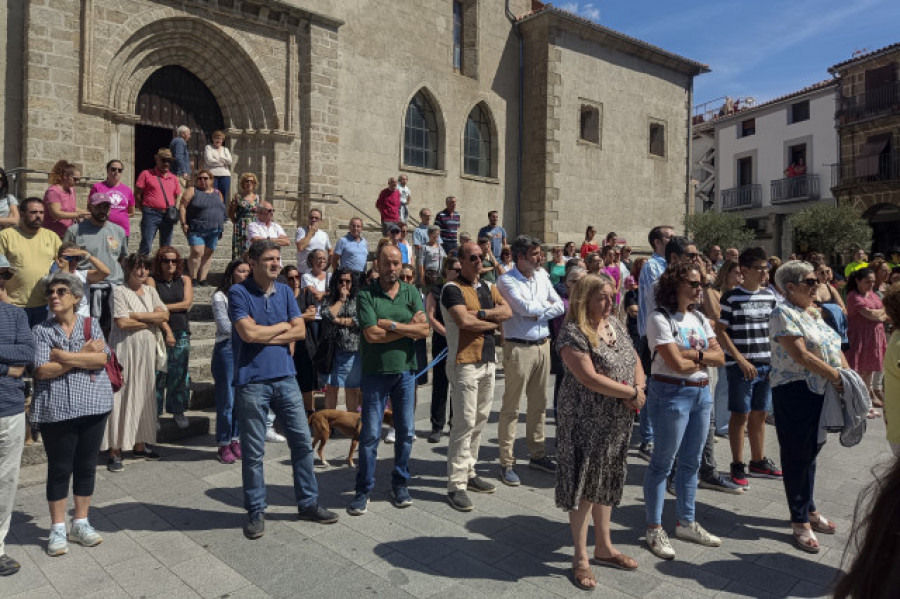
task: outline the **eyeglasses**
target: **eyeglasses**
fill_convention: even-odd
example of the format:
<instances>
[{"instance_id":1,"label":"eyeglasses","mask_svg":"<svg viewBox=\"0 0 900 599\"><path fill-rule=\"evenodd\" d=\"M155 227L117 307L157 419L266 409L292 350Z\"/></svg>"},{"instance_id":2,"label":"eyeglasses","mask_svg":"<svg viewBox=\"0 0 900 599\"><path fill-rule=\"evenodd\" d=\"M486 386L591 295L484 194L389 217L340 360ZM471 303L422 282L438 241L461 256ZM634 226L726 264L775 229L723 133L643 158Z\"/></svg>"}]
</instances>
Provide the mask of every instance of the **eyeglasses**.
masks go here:
<instances>
[{"instance_id":1,"label":"eyeglasses","mask_svg":"<svg viewBox=\"0 0 900 599\"><path fill-rule=\"evenodd\" d=\"M177 264L181 260L177 259L164 258L160 260L161 263L166 264Z\"/></svg>"},{"instance_id":2,"label":"eyeglasses","mask_svg":"<svg viewBox=\"0 0 900 599\"><path fill-rule=\"evenodd\" d=\"M415 279L413 275L405 275L400 277L400 281L401 280L405 282L411 282Z\"/></svg>"},{"instance_id":3,"label":"eyeglasses","mask_svg":"<svg viewBox=\"0 0 900 599\"><path fill-rule=\"evenodd\" d=\"M198 181L203 180L207 180L211 179L207 176L198 176L197 179Z\"/></svg>"},{"instance_id":4,"label":"eyeglasses","mask_svg":"<svg viewBox=\"0 0 900 599\"><path fill-rule=\"evenodd\" d=\"M274 213L274 209L260 209L256 212L267 214L272 214Z\"/></svg>"},{"instance_id":5,"label":"eyeglasses","mask_svg":"<svg viewBox=\"0 0 900 599\"><path fill-rule=\"evenodd\" d=\"M122 173L124 169L123 168L109 167L109 171L118 173Z\"/></svg>"},{"instance_id":6,"label":"eyeglasses","mask_svg":"<svg viewBox=\"0 0 900 599\"><path fill-rule=\"evenodd\" d=\"M806 278L799 282L808 287L818 286L818 280L815 278Z\"/></svg>"},{"instance_id":7,"label":"eyeglasses","mask_svg":"<svg viewBox=\"0 0 900 599\"><path fill-rule=\"evenodd\" d=\"M7 281L13 278L14 274L13 272L7 270L7 271L0 273L0 279L7 280Z\"/></svg>"},{"instance_id":8,"label":"eyeglasses","mask_svg":"<svg viewBox=\"0 0 900 599\"><path fill-rule=\"evenodd\" d=\"M699 281L685 281L686 286L687 285L692 289L696 289L701 287L702 283Z\"/></svg>"},{"instance_id":9,"label":"eyeglasses","mask_svg":"<svg viewBox=\"0 0 900 599\"><path fill-rule=\"evenodd\" d=\"M289 281L297 281L301 280L301 277L298 275L292 275L294 276L289 276L285 278Z\"/></svg>"},{"instance_id":10,"label":"eyeglasses","mask_svg":"<svg viewBox=\"0 0 900 599\"><path fill-rule=\"evenodd\" d=\"M44 292L46 297L51 297L55 295L61 298L65 296L70 293L69 289L64 287L58 287L53 289L48 289Z\"/></svg>"},{"instance_id":11,"label":"eyeglasses","mask_svg":"<svg viewBox=\"0 0 900 599\"><path fill-rule=\"evenodd\" d=\"M474 254L469 256L469 261L474 263L477 262L482 262L483 260L483 256Z\"/></svg>"},{"instance_id":12,"label":"eyeglasses","mask_svg":"<svg viewBox=\"0 0 900 599\"><path fill-rule=\"evenodd\" d=\"M346 284L347 285L351 285L352 283L352 279L343 279L343 278L339 280L339 283L342 285Z\"/></svg>"},{"instance_id":13,"label":"eyeglasses","mask_svg":"<svg viewBox=\"0 0 900 599\"><path fill-rule=\"evenodd\" d=\"M321 219L321 217L310 216L309 219L311 221L320 221Z\"/></svg>"}]
</instances>

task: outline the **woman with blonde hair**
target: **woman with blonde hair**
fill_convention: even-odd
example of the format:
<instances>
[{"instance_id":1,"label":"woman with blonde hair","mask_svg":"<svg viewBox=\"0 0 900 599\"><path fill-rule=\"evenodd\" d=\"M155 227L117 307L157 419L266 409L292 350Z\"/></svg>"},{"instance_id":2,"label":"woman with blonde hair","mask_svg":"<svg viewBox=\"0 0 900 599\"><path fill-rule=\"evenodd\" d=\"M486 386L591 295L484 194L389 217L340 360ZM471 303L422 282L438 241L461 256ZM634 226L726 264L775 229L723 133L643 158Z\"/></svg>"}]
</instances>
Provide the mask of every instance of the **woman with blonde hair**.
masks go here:
<instances>
[{"instance_id":1,"label":"woman with blonde hair","mask_svg":"<svg viewBox=\"0 0 900 599\"><path fill-rule=\"evenodd\" d=\"M232 242L232 260L239 259L243 255L247 240L247 231L249 224L256 219L256 212L261 198L256 192L258 185L258 179L254 173L243 173L239 180L240 191L229 201L227 215L234 225L234 230Z\"/></svg>"},{"instance_id":2,"label":"woman with blonde hair","mask_svg":"<svg viewBox=\"0 0 900 599\"><path fill-rule=\"evenodd\" d=\"M635 412L645 403L645 376L640 362L624 326L613 314L616 285L606 274L584 275L573 287L566 321L556 343L565 368L557 409L557 479L555 496L557 506L568 512L574 545L573 580L577 587L589 590L595 588L596 582L590 563L627 570L636 570L638 562L614 548L610 536L610 510L620 502L625 484L627 455ZM595 544L593 555L588 554L587 537L590 518L595 525Z\"/></svg>"},{"instance_id":3,"label":"woman with blonde hair","mask_svg":"<svg viewBox=\"0 0 900 599\"><path fill-rule=\"evenodd\" d=\"M52 168L49 178L50 187L46 190L43 199L45 210L43 226L54 232L62 239L69 227L79 219L90 216L88 210L78 210L75 186L81 179L81 174L76 165L64 160L59 160Z\"/></svg>"}]
</instances>

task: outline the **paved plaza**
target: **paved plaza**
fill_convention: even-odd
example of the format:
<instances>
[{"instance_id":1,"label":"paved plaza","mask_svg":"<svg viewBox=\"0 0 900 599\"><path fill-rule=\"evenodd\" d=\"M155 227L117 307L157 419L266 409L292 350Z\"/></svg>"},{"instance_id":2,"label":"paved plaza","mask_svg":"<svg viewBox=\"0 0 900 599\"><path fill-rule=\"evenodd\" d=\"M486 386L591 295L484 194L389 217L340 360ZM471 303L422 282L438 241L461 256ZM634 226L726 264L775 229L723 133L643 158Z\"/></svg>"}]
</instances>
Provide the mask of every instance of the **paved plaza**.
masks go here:
<instances>
[{"instance_id":1,"label":"paved plaza","mask_svg":"<svg viewBox=\"0 0 900 599\"><path fill-rule=\"evenodd\" d=\"M7 549L23 565L20 574L0 579L0 597L230 597L515 597L519 599L580 595L570 580L571 543L566 515L554 503L554 476L520 466L521 488L500 487L494 495L473 495L476 510L465 514L451 509L446 499L446 435L438 445L417 439L411 458L413 506L397 510L388 501L391 446L380 445L376 488L367 515L352 518L343 510L352 495L355 471L344 465L349 439L333 438L325 450L332 467L318 469L321 503L340 512L340 523L326 526L297 521L286 445L267 445L266 471L269 507L265 537L248 542L240 531L247 518L242 508L240 466L217 463L212 435L179 445L159 445L162 462L126 461L124 474L109 474L101 464L90 519L105 541L92 549L70 544L69 554L52 559L44 554L49 525L43 485L44 465L24 467ZM641 543L645 523L641 483L647 464L632 452L623 504L613 511L613 539L620 550L635 557L641 565L636 573L593 567L598 580L597 597L823 597L840 564L858 492L871 480L872 466L890 459L882 420L872 420L863 443L847 450L832 436L820 455L816 499L821 511L839 525L839 535L819 535L822 552L808 556L791 545L782 482L752 479L750 491L741 496L698 490L698 521L724 541L721 548L706 548L672 539L677 558L669 563L656 558ZM494 409L482 449L483 473L498 478L496 420L503 381L499 381ZM419 435L429 432L427 401L420 401L416 418ZM724 438L715 446L720 469L726 470L730 455ZM670 532L674 526L674 501L667 497L663 523ZM778 459L774 428L767 427L768 455ZM521 439L515 450L521 461L527 454ZM422 400L430 398L430 386L419 390ZM555 429L547 426L551 453Z\"/></svg>"}]
</instances>

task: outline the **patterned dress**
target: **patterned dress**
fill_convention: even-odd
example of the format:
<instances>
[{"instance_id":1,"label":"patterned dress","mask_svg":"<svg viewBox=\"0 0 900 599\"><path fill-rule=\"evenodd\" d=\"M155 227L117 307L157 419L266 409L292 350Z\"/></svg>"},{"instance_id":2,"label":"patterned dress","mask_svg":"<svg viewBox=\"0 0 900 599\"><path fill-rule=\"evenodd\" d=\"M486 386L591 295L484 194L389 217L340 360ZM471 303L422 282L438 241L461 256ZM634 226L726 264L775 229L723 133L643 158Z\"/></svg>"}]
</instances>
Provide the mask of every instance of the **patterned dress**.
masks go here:
<instances>
[{"instance_id":1,"label":"patterned dress","mask_svg":"<svg viewBox=\"0 0 900 599\"><path fill-rule=\"evenodd\" d=\"M237 205L234 222L234 232L232 242L232 260L238 259L243 255L246 241L246 234L249 224L256 219L256 207L260 199L257 193L250 198L236 195L234 199Z\"/></svg>"},{"instance_id":2,"label":"patterned dress","mask_svg":"<svg viewBox=\"0 0 900 599\"><path fill-rule=\"evenodd\" d=\"M869 320L862 316L860 309L880 310L884 308L881 300L875 293L870 291L864 296L852 290L847 297L848 329L849 349L846 353L847 362L851 369L861 372L881 372L887 345L887 339L883 323Z\"/></svg>"},{"instance_id":3,"label":"patterned dress","mask_svg":"<svg viewBox=\"0 0 900 599\"><path fill-rule=\"evenodd\" d=\"M557 407L557 467L556 505L566 511L578 509L581 500L613 506L618 505L621 499L626 478L626 462L634 415L620 400L593 392L581 385L568 369L565 370ZM596 372L617 381L633 385L636 359L628 333L617 318L609 318L617 339L611 347L601 340L599 347L592 347L583 332L572 322L565 323L556 342L557 348L570 347L576 351L589 354Z\"/></svg>"}]
</instances>

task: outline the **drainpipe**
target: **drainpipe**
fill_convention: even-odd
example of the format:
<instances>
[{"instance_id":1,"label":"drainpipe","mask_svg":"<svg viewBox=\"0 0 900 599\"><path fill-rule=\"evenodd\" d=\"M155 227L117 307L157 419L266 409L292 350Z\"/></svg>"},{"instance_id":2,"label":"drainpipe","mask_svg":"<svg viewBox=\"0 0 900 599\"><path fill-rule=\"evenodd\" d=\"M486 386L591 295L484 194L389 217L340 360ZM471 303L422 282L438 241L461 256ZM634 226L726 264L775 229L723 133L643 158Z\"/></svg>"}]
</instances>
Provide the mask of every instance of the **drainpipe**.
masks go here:
<instances>
[{"instance_id":1,"label":"drainpipe","mask_svg":"<svg viewBox=\"0 0 900 599\"><path fill-rule=\"evenodd\" d=\"M691 182L692 180L692 129L693 125L692 118L692 108L693 96L694 76L690 76L690 83L688 88L687 109L687 125L686 148L686 194L685 215L691 213L691 204L694 200L692 192L693 187ZM688 230L685 226L685 234Z\"/></svg>"},{"instance_id":2,"label":"drainpipe","mask_svg":"<svg viewBox=\"0 0 900 599\"><path fill-rule=\"evenodd\" d=\"M523 133L524 111L524 43L523 36L519 28L519 24L514 14L510 9L510 0L506 0L505 12L512 25L513 31L518 40L519 52L518 81L518 107L517 156L516 198L515 209L515 232L518 236L521 231L522 190L523 172Z\"/></svg>"}]
</instances>

